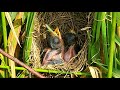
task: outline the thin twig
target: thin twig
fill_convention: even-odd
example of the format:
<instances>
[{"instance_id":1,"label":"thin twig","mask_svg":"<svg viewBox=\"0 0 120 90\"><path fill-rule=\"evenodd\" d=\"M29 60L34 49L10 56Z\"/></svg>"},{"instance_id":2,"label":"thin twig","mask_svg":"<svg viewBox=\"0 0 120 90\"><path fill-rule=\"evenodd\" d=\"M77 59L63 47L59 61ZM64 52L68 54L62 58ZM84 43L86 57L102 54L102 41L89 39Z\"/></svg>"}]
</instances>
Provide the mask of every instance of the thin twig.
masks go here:
<instances>
[{"instance_id":1,"label":"thin twig","mask_svg":"<svg viewBox=\"0 0 120 90\"><path fill-rule=\"evenodd\" d=\"M15 62L28 70L33 74L38 77L41 78L46 78L46 77L37 72L28 66L26 65L22 62L16 58L8 54L1 49L0 48L0 53L7 57L11 60Z\"/></svg>"}]
</instances>

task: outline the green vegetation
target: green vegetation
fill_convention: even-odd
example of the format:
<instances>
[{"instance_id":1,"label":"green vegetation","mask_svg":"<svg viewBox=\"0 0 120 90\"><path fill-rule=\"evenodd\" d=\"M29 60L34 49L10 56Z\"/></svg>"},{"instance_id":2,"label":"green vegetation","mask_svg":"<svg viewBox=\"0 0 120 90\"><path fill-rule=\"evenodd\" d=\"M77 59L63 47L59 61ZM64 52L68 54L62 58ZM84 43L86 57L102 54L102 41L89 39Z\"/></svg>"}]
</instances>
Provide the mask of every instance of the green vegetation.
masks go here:
<instances>
[{"instance_id":1,"label":"green vegetation","mask_svg":"<svg viewBox=\"0 0 120 90\"><path fill-rule=\"evenodd\" d=\"M119 37L120 30L118 30L119 26L120 19L119 16L120 18L120 13L118 12L95 12L95 18L93 23L92 34L92 39L89 43L89 52L88 50L89 54L88 52L89 57L89 61L94 63L102 69L102 73L106 75L103 77L108 78L106 77L110 78L114 77L115 78L120 77L119 71L119 67L120 63L119 65L120 60L119 55L119 50L120 44L119 46L120 40L120 35Z\"/></svg>"}]
</instances>

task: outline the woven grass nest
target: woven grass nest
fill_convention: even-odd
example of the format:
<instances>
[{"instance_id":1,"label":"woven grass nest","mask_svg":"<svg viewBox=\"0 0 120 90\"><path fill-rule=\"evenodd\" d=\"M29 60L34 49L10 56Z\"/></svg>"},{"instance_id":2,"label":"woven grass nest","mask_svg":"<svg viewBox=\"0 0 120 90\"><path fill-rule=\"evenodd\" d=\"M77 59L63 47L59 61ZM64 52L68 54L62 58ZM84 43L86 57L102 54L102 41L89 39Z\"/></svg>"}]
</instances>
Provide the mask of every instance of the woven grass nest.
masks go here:
<instances>
[{"instance_id":1,"label":"woven grass nest","mask_svg":"<svg viewBox=\"0 0 120 90\"><path fill-rule=\"evenodd\" d=\"M36 17L35 15L34 27L33 38L32 45L31 56L30 62L33 68L39 68L60 70L76 72L79 71L83 71L83 70L87 65L87 46L88 42L87 34L87 30L81 30L87 27L91 27L93 19L93 14L95 13L87 12L37 12ZM46 38L47 36L47 31L45 27L42 26L46 24L48 24L52 29L56 29L54 28L58 27L61 33L62 34L71 30L78 34L77 35L78 39L77 44L79 44L80 48L79 52L77 53L75 57L72 57L68 63L65 63L61 65L53 65L41 66L41 64L43 57L41 57L42 55L43 50L47 47L48 47Z\"/></svg>"}]
</instances>

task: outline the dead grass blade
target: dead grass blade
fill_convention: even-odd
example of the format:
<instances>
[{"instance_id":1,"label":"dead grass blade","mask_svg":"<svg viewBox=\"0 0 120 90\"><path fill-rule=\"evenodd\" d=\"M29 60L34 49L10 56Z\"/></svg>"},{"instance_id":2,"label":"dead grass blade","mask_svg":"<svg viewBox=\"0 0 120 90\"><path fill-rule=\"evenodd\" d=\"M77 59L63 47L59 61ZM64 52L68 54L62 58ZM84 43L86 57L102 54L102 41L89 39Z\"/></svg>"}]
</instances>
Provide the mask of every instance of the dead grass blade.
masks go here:
<instances>
[{"instance_id":1,"label":"dead grass blade","mask_svg":"<svg viewBox=\"0 0 120 90\"><path fill-rule=\"evenodd\" d=\"M102 73L101 72L97 67L89 66L89 69L91 74L93 78L102 78Z\"/></svg>"},{"instance_id":2,"label":"dead grass blade","mask_svg":"<svg viewBox=\"0 0 120 90\"><path fill-rule=\"evenodd\" d=\"M5 15L8 22L13 33L13 34L17 41L20 47L21 47L19 40L17 36L13 25L12 22L10 15L8 12L5 12Z\"/></svg>"},{"instance_id":3,"label":"dead grass blade","mask_svg":"<svg viewBox=\"0 0 120 90\"><path fill-rule=\"evenodd\" d=\"M8 41L8 53L13 56L14 56L17 45L17 41L15 37L14 38L14 34L12 30L11 30L9 34ZM23 12L19 12L17 15L13 24L14 32L16 33L16 37L19 37L19 32L20 34L22 22ZM11 70L12 76L10 77L15 78L16 78L15 66L15 62L10 60L9 61L9 65L11 66Z\"/></svg>"}]
</instances>

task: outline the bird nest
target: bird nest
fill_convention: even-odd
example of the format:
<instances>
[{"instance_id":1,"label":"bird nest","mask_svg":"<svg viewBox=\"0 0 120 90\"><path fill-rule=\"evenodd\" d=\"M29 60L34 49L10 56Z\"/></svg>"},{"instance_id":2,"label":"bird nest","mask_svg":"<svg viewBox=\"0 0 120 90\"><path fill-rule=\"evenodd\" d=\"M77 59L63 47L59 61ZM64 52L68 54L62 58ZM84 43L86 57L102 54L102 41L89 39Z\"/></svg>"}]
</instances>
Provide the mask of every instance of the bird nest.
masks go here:
<instances>
[{"instance_id":1,"label":"bird nest","mask_svg":"<svg viewBox=\"0 0 120 90\"><path fill-rule=\"evenodd\" d=\"M32 43L31 56L30 63L33 68L39 68L52 69L56 69L68 71L75 71L73 72L81 71L86 67L87 63L87 46L88 42L87 29L89 27L91 27L93 19L93 14L95 13L87 12L38 12L35 17L34 24L33 40ZM64 63L61 65L51 65L43 66L41 65L43 58L42 54L44 49L47 47L48 47L46 38L47 36L47 31L44 25L47 24L53 29L55 29L57 26L59 29L61 34L63 35L65 33L71 31L69 30L73 30L77 35L78 41L77 39L77 44L79 44L80 48L77 54L68 61L70 62Z\"/></svg>"}]
</instances>

